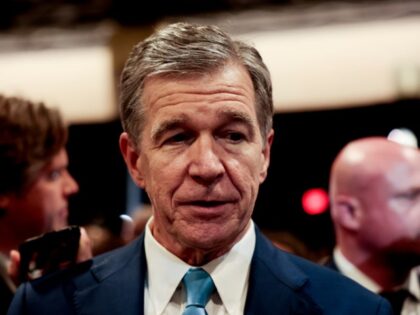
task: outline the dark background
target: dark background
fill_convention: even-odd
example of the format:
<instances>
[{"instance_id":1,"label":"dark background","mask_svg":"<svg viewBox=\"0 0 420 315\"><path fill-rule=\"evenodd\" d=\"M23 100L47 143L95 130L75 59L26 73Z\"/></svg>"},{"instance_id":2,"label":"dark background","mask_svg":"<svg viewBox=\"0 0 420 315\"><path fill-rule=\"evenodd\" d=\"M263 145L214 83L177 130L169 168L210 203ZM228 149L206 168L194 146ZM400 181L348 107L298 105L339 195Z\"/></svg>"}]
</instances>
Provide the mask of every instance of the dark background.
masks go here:
<instances>
[{"instance_id":1,"label":"dark background","mask_svg":"<svg viewBox=\"0 0 420 315\"><path fill-rule=\"evenodd\" d=\"M66 27L108 20L112 20L122 25L130 26L147 25L165 17L206 13L212 13L225 11L236 12L264 7L269 7L275 10L288 10L292 15L307 10L316 10L320 13L333 8L337 9L348 9L352 7L363 7L376 6L354 16L348 10L340 12L331 18L336 22L338 21L381 17L392 14L398 16L419 13L419 7L415 4L417 0L350 0L342 1L320 0L175 0L156 0L150 1L126 0L3 0L0 3L0 29L6 30L38 26L52 25L56 27ZM395 3L399 3L398 7L388 6Z\"/></svg>"},{"instance_id":2,"label":"dark background","mask_svg":"<svg viewBox=\"0 0 420 315\"><path fill-rule=\"evenodd\" d=\"M106 19L112 19L123 25L142 25L151 23L162 17L183 14L187 14L215 12L223 10L236 10L253 8L257 6L273 4L278 5L286 5L304 3L317 3L322 1L264 0L179 0L175 1L167 0L142 1L134 0L18 0L2 0L0 6L0 26L6 29L14 27L49 25L53 24L63 26L75 24L88 23L100 21Z\"/></svg>"}]
</instances>

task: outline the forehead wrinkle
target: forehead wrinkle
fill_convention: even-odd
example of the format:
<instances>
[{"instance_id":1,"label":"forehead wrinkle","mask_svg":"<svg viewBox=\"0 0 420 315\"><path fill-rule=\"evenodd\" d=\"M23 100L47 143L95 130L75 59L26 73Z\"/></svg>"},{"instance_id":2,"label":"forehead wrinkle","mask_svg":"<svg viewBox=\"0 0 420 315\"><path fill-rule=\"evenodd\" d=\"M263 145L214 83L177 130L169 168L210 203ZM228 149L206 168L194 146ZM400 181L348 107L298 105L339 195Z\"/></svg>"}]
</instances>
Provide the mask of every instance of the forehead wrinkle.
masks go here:
<instances>
[{"instance_id":1,"label":"forehead wrinkle","mask_svg":"<svg viewBox=\"0 0 420 315\"><path fill-rule=\"evenodd\" d=\"M208 94L210 95L212 94L229 95L235 96L244 97L248 96L250 91L246 88L240 85L228 84L224 84L222 85L217 85L214 87L209 87L209 89L205 91L200 91L204 94Z\"/></svg>"},{"instance_id":2,"label":"forehead wrinkle","mask_svg":"<svg viewBox=\"0 0 420 315\"><path fill-rule=\"evenodd\" d=\"M248 95L252 100L253 97L248 89L244 87L236 85L222 84L213 85L209 82L209 86L205 87L201 85L197 87L194 86L195 80L189 86L184 89L179 89L179 86L177 85L175 91L170 88L165 92L159 93L152 93L149 97L149 108L156 104L163 102L162 107L170 106L182 103L188 103L202 100L201 96L215 96L215 99L211 102L215 102L226 99L236 101L240 99L246 99ZM172 82L168 82L169 88L172 84ZM189 82L185 81L186 85ZM179 84L178 80L176 84ZM238 99L234 97L238 97Z\"/></svg>"}]
</instances>

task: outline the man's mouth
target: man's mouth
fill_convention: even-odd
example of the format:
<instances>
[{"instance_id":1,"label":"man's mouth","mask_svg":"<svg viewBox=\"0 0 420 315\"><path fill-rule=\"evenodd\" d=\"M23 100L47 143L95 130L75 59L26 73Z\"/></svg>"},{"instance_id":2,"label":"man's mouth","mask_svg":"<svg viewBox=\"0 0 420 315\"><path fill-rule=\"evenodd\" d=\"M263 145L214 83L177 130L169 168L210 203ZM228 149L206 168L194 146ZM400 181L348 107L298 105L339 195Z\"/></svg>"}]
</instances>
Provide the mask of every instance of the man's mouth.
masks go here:
<instances>
[{"instance_id":1,"label":"man's mouth","mask_svg":"<svg viewBox=\"0 0 420 315\"><path fill-rule=\"evenodd\" d=\"M230 203L227 201L203 201L199 200L197 201L193 201L186 204L188 204L194 206L202 207L206 207L210 208L212 207L216 207Z\"/></svg>"},{"instance_id":2,"label":"man's mouth","mask_svg":"<svg viewBox=\"0 0 420 315\"><path fill-rule=\"evenodd\" d=\"M205 220L213 220L217 218L223 218L227 213L231 212L230 209L233 203L231 200L191 200L193 201L183 202L179 204L180 207L186 209L190 214L197 218Z\"/></svg>"}]
</instances>

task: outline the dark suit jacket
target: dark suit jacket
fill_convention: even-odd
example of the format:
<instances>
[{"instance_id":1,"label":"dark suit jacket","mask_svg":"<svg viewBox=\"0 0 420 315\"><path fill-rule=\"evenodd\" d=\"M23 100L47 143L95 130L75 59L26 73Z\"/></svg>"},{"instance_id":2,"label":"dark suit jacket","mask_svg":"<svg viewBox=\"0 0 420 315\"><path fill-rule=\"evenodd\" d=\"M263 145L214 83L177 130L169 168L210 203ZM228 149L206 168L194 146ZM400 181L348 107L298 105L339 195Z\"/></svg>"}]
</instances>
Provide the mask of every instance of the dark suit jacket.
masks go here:
<instances>
[{"instance_id":1,"label":"dark suit jacket","mask_svg":"<svg viewBox=\"0 0 420 315\"><path fill-rule=\"evenodd\" d=\"M6 315L9 305L13 297L15 289L14 284L12 284L11 280L7 273L6 267L6 263L3 259L1 255L0 257L0 315Z\"/></svg>"},{"instance_id":2,"label":"dark suit jacket","mask_svg":"<svg viewBox=\"0 0 420 315\"><path fill-rule=\"evenodd\" d=\"M334 256L332 256L328 257L328 258L323 265L329 268L338 272L340 272L336 263L333 257Z\"/></svg>"},{"instance_id":3,"label":"dark suit jacket","mask_svg":"<svg viewBox=\"0 0 420 315\"><path fill-rule=\"evenodd\" d=\"M399 314L401 313L402 301L409 297L412 294L408 293L401 301L401 295L399 298L397 293L396 294L392 294L391 292L388 292L388 294L383 294L382 296L386 297L390 303L394 310L394 314ZM333 255L326 260L326 261L324 265L325 266L337 272L342 272L339 270ZM397 288L395 292L397 292L398 292ZM416 300L415 296L413 298Z\"/></svg>"},{"instance_id":4,"label":"dark suit jacket","mask_svg":"<svg viewBox=\"0 0 420 315\"><path fill-rule=\"evenodd\" d=\"M6 279L5 280L1 274L0 275L0 315L6 315L7 311L7 310L12 299L14 294L10 287L8 285Z\"/></svg>"},{"instance_id":5,"label":"dark suit jacket","mask_svg":"<svg viewBox=\"0 0 420 315\"><path fill-rule=\"evenodd\" d=\"M388 315L392 314L389 304L383 298L371 293L354 282L333 271L277 249L257 230L256 248L252 260L245 314L266 315L299 315L314 315L318 314L333 315L368 315L373 314ZM30 315L68 315L72 314L85 315L102 314L121 315L136 315L143 314L144 285L146 266L144 247L144 236L128 245L95 258L91 266L86 270L55 275L25 284L19 288L8 314L13 315L23 314Z\"/></svg>"}]
</instances>

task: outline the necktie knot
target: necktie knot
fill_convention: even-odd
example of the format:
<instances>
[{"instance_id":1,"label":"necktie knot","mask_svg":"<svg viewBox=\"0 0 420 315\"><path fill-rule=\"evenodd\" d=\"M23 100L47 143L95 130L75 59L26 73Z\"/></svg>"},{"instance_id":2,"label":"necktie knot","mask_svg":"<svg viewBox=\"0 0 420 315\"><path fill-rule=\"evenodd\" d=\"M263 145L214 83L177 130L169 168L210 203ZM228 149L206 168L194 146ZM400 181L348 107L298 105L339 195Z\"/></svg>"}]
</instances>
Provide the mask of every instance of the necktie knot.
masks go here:
<instances>
[{"instance_id":1,"label":"necktie knot","mask_svg":"<svg viewBox=\"0 0 420 315\"><path fill-rule=\"evenodd\" d=\"M213 281L210 276L206 271L201 268L191 268L185 275L182 281L186 291L187 297L187 303L185 311L184 310L183 315L196 315L207 314L204 308L208 301L215 288Z\"/></svg>"}]
</instances>

